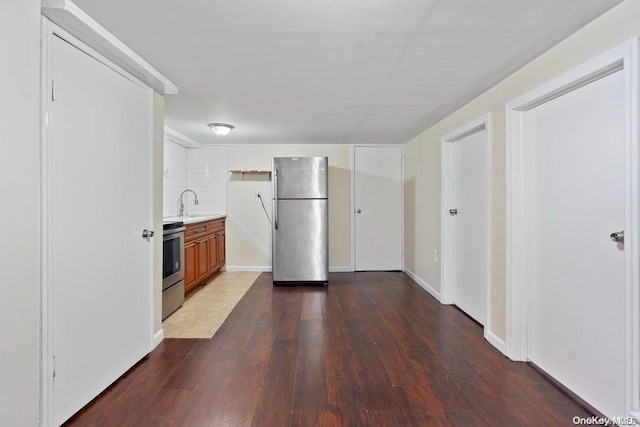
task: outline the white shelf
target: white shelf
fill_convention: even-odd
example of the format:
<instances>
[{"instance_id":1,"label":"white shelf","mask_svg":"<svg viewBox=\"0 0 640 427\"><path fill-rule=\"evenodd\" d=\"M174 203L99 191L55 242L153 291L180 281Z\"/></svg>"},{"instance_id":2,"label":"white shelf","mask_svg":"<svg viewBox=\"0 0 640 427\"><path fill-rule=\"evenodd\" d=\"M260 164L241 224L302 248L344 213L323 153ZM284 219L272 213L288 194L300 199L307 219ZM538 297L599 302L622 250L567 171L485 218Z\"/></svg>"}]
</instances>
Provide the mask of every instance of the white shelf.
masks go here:
<instances>
[{"instance_id":1,"label":"white shelf","mask_svg":"<svg viewBox=\"0 0 640 427\"><path fill-rule=\"evenodd\" d=\"M271 171L269 170L252 170L244 169L242 170L229 170L230 173L235 174L241 174L242 176L242 180L244 180L245 175L268 175L269 179L271 178Z\"/></svg>"}]
</instances>

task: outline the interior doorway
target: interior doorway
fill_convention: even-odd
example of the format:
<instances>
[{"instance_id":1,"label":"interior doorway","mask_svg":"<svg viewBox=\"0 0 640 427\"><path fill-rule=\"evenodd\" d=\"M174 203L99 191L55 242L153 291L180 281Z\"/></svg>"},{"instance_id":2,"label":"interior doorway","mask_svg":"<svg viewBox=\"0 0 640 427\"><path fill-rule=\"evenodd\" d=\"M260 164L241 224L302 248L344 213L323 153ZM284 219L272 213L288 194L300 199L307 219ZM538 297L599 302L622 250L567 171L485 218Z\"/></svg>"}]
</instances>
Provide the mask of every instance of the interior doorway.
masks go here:
<instances>
[{"instance_id":1,"label":"interior doorway","mask_svg":"<svg viewBox=\"0 0 640 427\"><path fill-rule=\"evenodd\" d=\"M637 409L637 379L638 308L638 221L637 96L637 40L633 40L507 104L507 344L510 357L516 360L530 360L608 417L625 416Z\"/></svg>"},{"instance_id":2,"label":"interior doorway","mask_svg":"<svg viewBox=\"0 0 640 427\"><path fill-rule=\"evenodd\" d=\"M60 425L95 397L152 350L153 333L152 310L152 210L152 90L115 66L53 24L45 20L43 31L43 62L49 73L43 81L50 82L44 101L45 122L42 148L43 296L43 415L47 423Z\"/></svg>"},{"instance_id":3,"label":"interior doorway","mask_svg":"<svg viewBox=\"0 0 640 427\"><path fill-rule=\"evenodd\" d=\"M353 193L354 265L356 271L385 271L402 270L402 146L355 146L353 153Z\"/></svg>"},{"instance_id":4,"label":"interior doorway","mask_svg":"<svg viewBox=\"0 0 640 427\"><path fill-rule=\"evenodd\" d=\"M489 270L489 183L490 155L490 117L487 113L446 135L442 139L442 198L441 275L442 279L441 300L443 304L454 304L482 325L486 325L487 297Z\"/></svg>"}]
</instances>

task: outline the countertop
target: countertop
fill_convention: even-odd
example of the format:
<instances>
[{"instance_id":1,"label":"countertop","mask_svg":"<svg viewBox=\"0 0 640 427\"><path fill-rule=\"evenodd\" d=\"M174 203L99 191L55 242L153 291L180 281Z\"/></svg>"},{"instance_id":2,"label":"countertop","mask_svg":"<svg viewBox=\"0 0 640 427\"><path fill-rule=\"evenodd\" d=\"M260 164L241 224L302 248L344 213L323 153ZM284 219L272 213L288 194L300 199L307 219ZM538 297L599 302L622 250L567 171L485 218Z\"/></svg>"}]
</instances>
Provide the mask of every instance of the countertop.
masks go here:
<instances>
[{"instance_id":1,"label":"countertop","mask_svg":"<svg viewBox=\"0 0 640 427\"><path fill-rule=\"evenodd\" d=\"M179 216L167 217L163 218L163 221L180 221L186 224L191 224L201 222L209 221L218 219L225 218L227 214L196 214L198 215Z\"/></svg>"}]
</instances>

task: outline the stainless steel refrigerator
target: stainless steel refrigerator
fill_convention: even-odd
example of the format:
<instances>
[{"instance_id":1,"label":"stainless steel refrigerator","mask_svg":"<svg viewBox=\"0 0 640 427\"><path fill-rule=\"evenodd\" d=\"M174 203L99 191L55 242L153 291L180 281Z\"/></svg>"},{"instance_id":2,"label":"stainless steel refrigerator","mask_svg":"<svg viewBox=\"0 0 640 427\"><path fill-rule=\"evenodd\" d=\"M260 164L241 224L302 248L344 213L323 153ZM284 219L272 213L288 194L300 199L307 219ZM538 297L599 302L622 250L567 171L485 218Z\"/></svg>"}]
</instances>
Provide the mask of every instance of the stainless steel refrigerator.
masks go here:
<instances>
[{"instance_id":1,"label":"stainless steel refrigerator","mask_svg":"<svg viewBox=\"0 0 640 427\"><path fill-rule=\"evenodd\" d=\"M272 243L272 267L274 284L326 284L328 280L328 157L278 157L272 159L272 204L273 208Z\"/></svg>"}]
</instances>

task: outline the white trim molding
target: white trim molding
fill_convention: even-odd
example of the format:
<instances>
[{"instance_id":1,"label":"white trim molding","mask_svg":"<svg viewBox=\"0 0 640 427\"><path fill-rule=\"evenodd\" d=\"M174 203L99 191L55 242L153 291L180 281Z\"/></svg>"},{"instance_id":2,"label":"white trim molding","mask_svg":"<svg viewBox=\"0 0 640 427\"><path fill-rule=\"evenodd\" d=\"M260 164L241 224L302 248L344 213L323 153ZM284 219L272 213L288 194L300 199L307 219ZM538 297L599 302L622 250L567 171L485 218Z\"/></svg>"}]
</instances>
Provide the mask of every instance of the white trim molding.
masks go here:
<instances>
[{"instance_id":1,"label":"white trim molding","mask_svg":"<svg viewBox=\"0 0 640 427\"><path fill-rule=\"evenodd\" d=\"M164 128L164 137L170 141L187 148L202 148L203 146L201 143L177 131L170 127L165 125Z\"/></svg>"},{"instance_id":2,"label":"white trim molding","mask_svg":"<svg viewBox=\"0 0 640 427\"><path fill-rule=\"evenodd\" d=\"M70 0L42 0L42 14L99 53L146 84L160 94L167 95L178 94L178 87L116 37L83 11Z\"/></svg>"},{"instance_id":3,"label":"white trim molding","mask_svg":"<svg viewBox=\"0 0 640 427\"><path fill-rule=\"evenodd\" d=\"M484 338L492 345L502 353L507 356L507 349L506 342L500 338L492 332L485 328L485 334Z\"/></svg>"},{"instance_id":4,"label":"white trim molding","mask_svg":"<svg viewBox=\"0 0 640 427\"><path fill-rule=\"evenodd\" d=\"M273 267L269 266L226 266L224 271L233 272L271 272ZM329 272L351 272L353 271L350 266L329 266Z\"/></svg>"},{"instance_id":5,"label":"white trim molding","mask_svg":"<svg viewBox=\"0 0 640 427\"><path fill-rule=\"evenodd\" d=\"M350 149L350 263L351 271L355 271L355 260L356 256L355 251L355 182L355 146L351 144Z\"/></svg>"},{"instance_id":6,"label":"white trim molding","mask_svg":"<svg viewBox=\"0 0 640 427\"><path fill-rule=\"evenodd\" d=\"M349 272L353 272L353 269L350 267L352 266L330 266L329 268L329 272L340 273Z\"/></svg>"},{"instance_id":7,"label":"white trim molding","mask_svg":"<svg viewBox=\"0 0 640 427\"><path fill-rule=\"evenodd\" d=\"M230 272L271 272L272 268L271 266L225 266L225 271Z\"/></svg>"},{"instance_id":8,"label":"white trim molding","mask_svg":"<svg viewBox=\"0 0 640 427\"><path fill-rule=\"evenodd\" d=\"M625 89L625 289L626 296L625 317L626 324L621 326L626 330L626 405L628 413L640 410L638 379L640 374L639 363L639 272L640 268L639 247L640 234L639 211L639 195L638 98L638 39L634 38L505 105L506 127L506 234L506 343L507 355L514 360L528 360L528 339L529 317L528 295L530 270L529 229L530 220L527 209L528 163L526 120L527 111L555 98L615 72L620 71L624 73Z\"/></svg>"},{"instance_id":9,"label":"white trim molding","mask_svg":"<svg viewBox=\"0 0 640 427\"><path fill-rule=\"evenodd\" d=\"M48 19L41 17L41 94L40 98L41 126L40 157L39 161L40 173L40 213L39 229L40 237L39 260L41 271L39 279L40 295L40 368L40 425L48 426L53 424L53 360L53 325L49 318L53 310L52 285L52 272L47 260L48 254L52 253L52 233L48 225L51 221L50 214L42 207L49 206L49 196L51 192L48 165L42 159L48 157L48 151L49 129L47 125L49 110L49 97L42 94L51 93L52 60L53 26Z\"/></svg>"},{"instance_id":10,"label":"white trim molding","mask_svg":"<svg viewBox=\"0 0 640 427\"><path fill-rule=\"evenodd\" d=\"M429 285L412 271L404 267L403 272L435 298L439 302L441 302L441 294Z\"/></svg>"},{"instance_id":11,"label":"white trim molding","mask_svg":"<svg viewBox=\"0 0 640 427\"><path fill-rule=\"evenodd\" d=\"M491 209L491 151L492 144L491 115L487 113L445 135L441 139L441 257L440 261L441 275L441 292L443 304L454 304L454 220L448 211L455 203L454 190L454 143L466 137L486 129L485 152L485 183L486 187L485 204L485 257L484 287L485 291L484 300L484 311L485 315L484 324L485 338L491 329L490 314L490 253L491 231L490 227Z\"/></svg>"},{"instance_id":12,"label":"white trim molding","mask_svg":"<svg viewBox=\"0 0 640 427\"><path fill-rule=\"evenodd\" d=\"M164 332L162 328L160 330L156 332L153 336L153 347L151 348L155 349L163 340L164 338Z\"/></svg>"}]
</instances>

